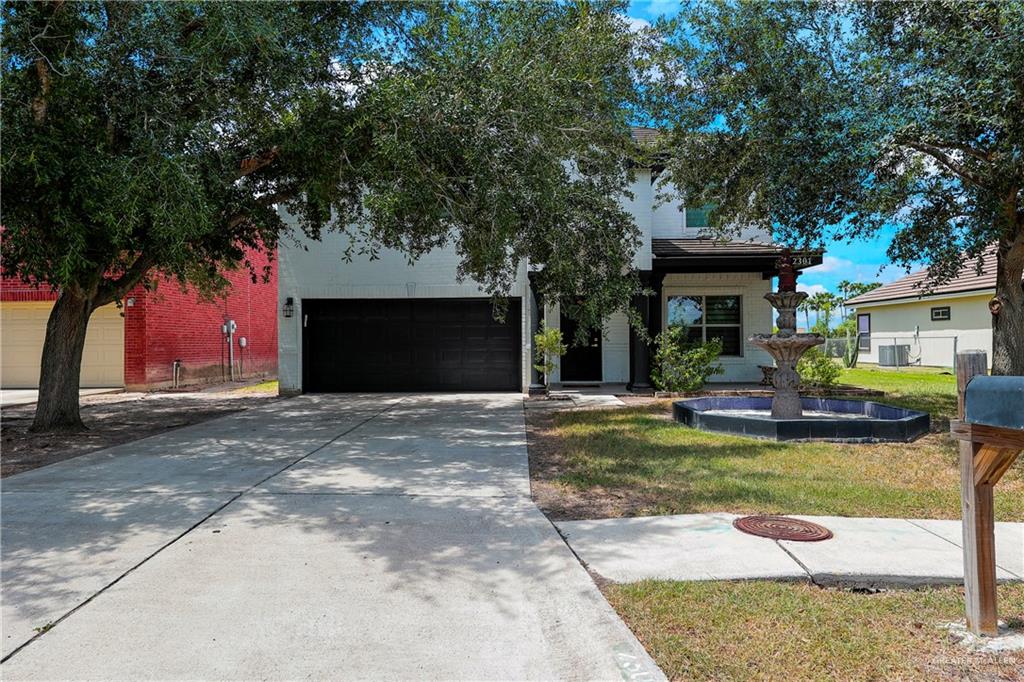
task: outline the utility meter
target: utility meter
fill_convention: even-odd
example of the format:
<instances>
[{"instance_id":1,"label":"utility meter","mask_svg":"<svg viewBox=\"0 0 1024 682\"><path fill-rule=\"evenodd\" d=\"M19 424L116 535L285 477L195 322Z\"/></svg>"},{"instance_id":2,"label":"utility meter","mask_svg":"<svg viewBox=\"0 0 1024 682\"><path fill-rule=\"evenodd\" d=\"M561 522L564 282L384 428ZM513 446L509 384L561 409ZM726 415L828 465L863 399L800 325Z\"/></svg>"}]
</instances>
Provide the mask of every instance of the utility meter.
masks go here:
<instances>
[{"instance_id":1,"label":"utility meter","mask_svg":"<svg viewBox=\"0 0 1024 682\"><path fill-rule=\"evenodd\" d=\"M243 337L239 337L239 346L244 349L247 345L247 341L246 337L242 336Z\"/></svg>"}]
</instances>

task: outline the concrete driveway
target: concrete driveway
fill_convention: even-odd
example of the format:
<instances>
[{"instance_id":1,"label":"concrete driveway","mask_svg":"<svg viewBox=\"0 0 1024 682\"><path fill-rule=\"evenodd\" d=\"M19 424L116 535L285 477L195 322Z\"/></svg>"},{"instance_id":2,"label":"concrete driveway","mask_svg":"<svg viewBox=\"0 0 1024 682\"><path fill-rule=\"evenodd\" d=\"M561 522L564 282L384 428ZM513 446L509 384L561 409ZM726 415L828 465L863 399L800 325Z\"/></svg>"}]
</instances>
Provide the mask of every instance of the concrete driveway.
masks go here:
<instances>
[{"instance_id":1,"label":"concrete driveway","mask_svg":"<svg viewBox=\"0 0 1024 682\"><path fill-rule=\"evenodd\" d=\"M35 403L38 399L38 389L2 389L0 392L0 407L5 407ZM79 396L82 397L101 394L122 392L125 389L116 387L114 388L103 388L79 389Z\"/></svg>"},{"instance_id":2,"label":"concrete driveway","mask_svg":"<svg viewBox=\"0 0 1024 682\"><path fill-rule=\"evenodd\" d=\"M303 396L95 453L4 479L2 486L3 679L563 679L662 679L661 674L530 499L522 404L518 395Z\"/></svg>"}]
</instances>

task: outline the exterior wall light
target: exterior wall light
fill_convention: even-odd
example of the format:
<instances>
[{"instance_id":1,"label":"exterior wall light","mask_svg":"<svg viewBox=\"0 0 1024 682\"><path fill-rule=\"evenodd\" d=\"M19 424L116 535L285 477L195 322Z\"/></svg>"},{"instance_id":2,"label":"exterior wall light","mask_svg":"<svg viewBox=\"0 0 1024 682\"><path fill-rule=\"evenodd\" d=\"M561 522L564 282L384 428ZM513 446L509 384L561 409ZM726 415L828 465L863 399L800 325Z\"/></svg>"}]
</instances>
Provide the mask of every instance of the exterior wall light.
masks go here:
<instances>
[{"instance_id":1,"label":"exterior wall light","mask_svg":"<svg viewBox=\"0 0 1024 682\"><path fill-rule=\"evenodd\" d=\"M287 297L282 310L284 318L289 318L293 317L294 313L294 299L291 297Z\"/></svg>"}]
</instances>

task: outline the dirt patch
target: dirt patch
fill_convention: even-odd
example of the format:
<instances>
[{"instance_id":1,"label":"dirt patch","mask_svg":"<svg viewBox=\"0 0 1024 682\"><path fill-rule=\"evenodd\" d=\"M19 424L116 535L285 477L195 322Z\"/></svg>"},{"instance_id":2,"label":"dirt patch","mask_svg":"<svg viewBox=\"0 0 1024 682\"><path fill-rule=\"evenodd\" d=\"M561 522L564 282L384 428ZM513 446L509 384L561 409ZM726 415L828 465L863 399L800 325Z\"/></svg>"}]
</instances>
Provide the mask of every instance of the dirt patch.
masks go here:
<instances>
[{"instance_id":1,"label":"dirt patch","mask_svg":"<svg viewBox=\"0 0 1024 682\"><path fill-rule=\"evenodd\" d=\"M635 516L652 507L654 500L635 492L629 495L597 486L579 490L558 482L558 478L570 469L567 465L568 453L560 436L556 433L554 420L557 409L526 409L525 414L532 497L539 508L553 521ZM663 402L639 397L637 402L623 400L629 405L648 403L638 401Z\"/></svg>"},{"instance_id":2,"label":"dirt patch","mask_svg":"<svg viewBox=\"0 0 1024 682\"><path fill-rule=\"evenodd\" d=\"M279 399L276 394L230 390L215 390L199 392L123 393L88 396L81 399L81 416L89 430L75 434L36 434L29 431L35 411L35 404L13 406L4 409L0 433L0 477L4 477L75 457L91 452L241 411Z\"/></svg>"}]
</instances>

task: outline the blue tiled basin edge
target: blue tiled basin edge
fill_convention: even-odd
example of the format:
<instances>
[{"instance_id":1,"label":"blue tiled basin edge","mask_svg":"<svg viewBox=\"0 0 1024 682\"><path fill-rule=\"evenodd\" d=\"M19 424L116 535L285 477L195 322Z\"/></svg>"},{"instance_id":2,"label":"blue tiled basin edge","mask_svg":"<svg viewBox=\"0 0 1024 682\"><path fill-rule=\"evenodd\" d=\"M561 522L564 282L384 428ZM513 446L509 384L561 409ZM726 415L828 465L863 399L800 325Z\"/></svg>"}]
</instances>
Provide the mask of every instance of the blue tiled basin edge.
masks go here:
<instances>
[{"instance_id":1,"label":"blue tiled basin edge","mask_svg":"<svg viewBox=\"0 0 1024 682\"><path fill-rule=\"evenodd\" d=\"M803 397L801 401L805 411L819 411L863 415L868 418L850 419L837 419L813 416L794 420L777 420L770 417L771 397L722 396L680 400L673 403L673 415L675 420L688 426L706 431L735 434L781 441L790 440L816 440L846 442L910 442L929 432L930 419L927 413L882 404L877 402L836 398ZM765 416L707 414L715 410L764 410Z\"/></svg>"}]
</instances>

